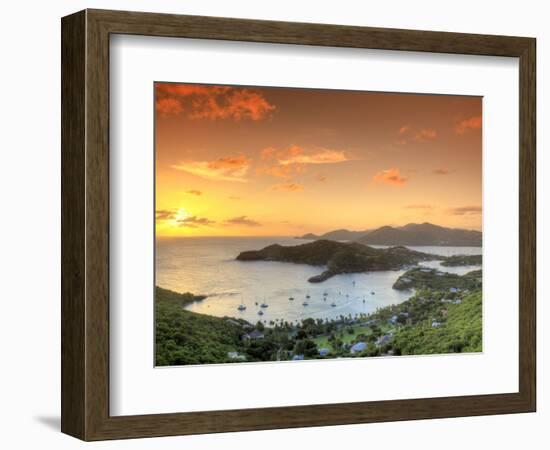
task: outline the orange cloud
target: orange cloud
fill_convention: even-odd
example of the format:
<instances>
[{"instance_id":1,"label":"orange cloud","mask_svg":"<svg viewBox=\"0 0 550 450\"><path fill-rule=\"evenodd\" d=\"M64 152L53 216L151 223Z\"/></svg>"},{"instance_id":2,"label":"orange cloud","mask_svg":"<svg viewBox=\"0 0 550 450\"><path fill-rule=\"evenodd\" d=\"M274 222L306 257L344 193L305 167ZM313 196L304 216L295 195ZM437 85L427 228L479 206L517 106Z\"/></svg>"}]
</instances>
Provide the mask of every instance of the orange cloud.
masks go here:
<instances>
[{"instance_id":1,"label":"orange cloud","mask_svg":"<svg viewBox=\"0 0 550 450\"><path fill-rule=\"evenodd\" d=\"M277 149L273 147L269 147L262 149L260 152L260 156L262 160L268 160L274 158L277 153Z\"/></svg>"},{"instance_id":2,"label":"orange cloud","mask_svg":"<svg viewBox=\"0 0 550 450\"><path fill-rule=\"evenodd\" d=\"M172 166L173 169L179 170L204 178L212 180L246 182L247 180L245 177L250 166L250 160L243 155L235 157L224 157L211 161L188 161Z\"/></svg>"},{"instance_id":3,"label":"orange cloud","mask_svg":"<svg viewBox=\"0 0 550 450\"><path fill-rule=\"evenodd\" d=\"M425 142L429 140L433 140L437 137L437 133L435 129L430 128L426 128L418 131L415 136L415 140L418 142Z\"/></svg>"},{"instance_id":4,"label":"orange cloud","mask_svg":"<svg viewBox=\"0 0 550 450\"><path fill-rule=\"evenodd\" d=\"M274 110L275 106L271 104L258 92L251 89L219 86L194 85L170 83L157 83L156 88L156 110L161 116L178 115L184 113L191 119L231 119L238 121L244 119L261 120Z\"/></svg>"},{"instance_id":5,"label":"orange cloud","mask_svg":"<svg viewBox=\"0 0 550 450\"><path fill-rule=\"evenodd\" d=\"M448 209L447 212L452 215L470 215L481 214L482 210L481 206L463 206L465 207L460 207L452 208Z\"/></svg>"},{"instance_id":6,"label":"orange cloud","mask_svg":"<svg viewBox=\"0 0 550 450\"><path fill-rule=\"evenodd\" d=\"M288 155L279 159L279 162L284 165L293 164L333 164L347 161L349 160L343 151L327 149L314 150L306 152L305 150L299 147L291 147L289 150Z\"/></svg>"},{"instance_id":7,"label":"orange cloud","mask_svg":"<svg viewBox=\"0 0 550 450\"><path fill-rule=\"evenodd\" d=\"M260 154L262 161L270 162L271 165L257 168L257 173L262 174L267 174L286 179L292 178L295 174L305 173L307 165L320 164L334 164L349 161L345 151L321 148L307 149L297 145L293 145L283 149L277 149L273 147L268 147L262 150Z\"/></svg>"},{"instance_id":8,"label":"orange cloud","mask_svg":"<svg viewBox=\"0 0 550 450\"><path fill-rule=\"evenodd\" d=\"M411 140L420 143L436 139L437 135L437 131L432 128L423 128L415 131L412 126L408 125L404 125L399 128L398 133L402 137L395 142L395 143L399 145L403 145L407 144Z\"/></svg>"},{"instance_id":9,"label":"orange cloud","mask_svg":"<svg viewBox=\"0 0 550 450\"><path fill-rule=\"evenodd\" d=\"M163 116L177 115L183 112L183 108L179 100L172 98L161 98L156 101L156 108L157 112Z\"/></svg>"},{"instance_id":10,"label":"orange cloud","mask_svg":"<svg viewBox=\"0 0 550 450\"><path fill-rule=\"evenodd\" d=\"M409 125L404 125L400 127L398 132L401 136L402 135L406 133L411 130L411 126Z\"/></svg>"},{"instance_id":11,"label":"orange cloud","mask_svg":"<svg viewBox=\"0 0 550 450\"><path fill-rule=\"evenodd\" d=\"M259 174L266 174L281 178L287 179L291 178L295 175L305 172L305 167L297 164L283 165L277 163L271 166L261 167L255 171Z\"/></svg>"},{"instance_id":12,"label":"orange cloud","mask_svg":"<svg viewBox=\"0 0 550 450\"><path fill-rule=\"evenodd\" d=\"M202 191L198 190L188 190L186 193L191 195L200 196L202 195Z\"/></svg>"},{"instance_id":13,"label":"orange cloud","mask_svg":"<svg viewBox=\"0 0 550 450\"><path fill-rule=\"evenodd\" d=\"M458 134L463 134L470 131L481 129L482 123L482 119L481 115L479 116L474 116L464 120L458 123L455 127L455 132Z\"/></svg>"},{"instance_id":14,"label":"orange cloud","mask_svg":"<svg viewBox=\"0 0 550 450\"><path fill-rule=\"evenodd\" d=\"M283 183L272 186L273 191L274 190L283 191L294 192L301 191L305 188L302 184L290 182L288 183Z\"/></svg>"},{"instance_id":15,"label":"orange cloud","mask_svg":"<svg viewBox=\"0 0 550 450\"><path fill-rule=\"evenodd\" d=\"M232 225L242 225L250 227L257 227L262 225L258 222L254 220L250 219L246 216L239 216L227 220L226 219L225 224Z\"/></svg>"},{"instance_id":16,"label":"orange cloud","mask_svg":"<svg viewBox=\"0 0 550 450\"><path fill-rule=\"evenodd\" d=\"M327 176L322 174L317 176L317 181L319 181L321 183L325 183L327 180Z\"/></svg>"},{"instance_id":17,"label":"orange cloud","mask_svg":"<svg viewBox=\"0 0 550 450\"><path fill-rule=\"evenodd\" d=\"M446 175L450 173L451 172L447 169L443 168L438 168L433 170L433 173L437 175Z\"/></svg>"},{"instance_id":18,"label":"orange cloud","mask_svg":"<svg viewBox=\"0 0 550 450\"><path fill-rule=\"evenodd\" d=\"M390 185L401 186L407 182L408 178L401 175L399 168L389 168L391 169L384 170L379 172L374 175L373 180L376 183L388 184Z\"/></svg>"},{"instance_id":19,"label":"orange cloud","mask_svg":"<svg viewBox=\"0 0 550 450\"><path fill-rule=\"evenodd\" d=\"M306 149L297 145L293 145L283 149L278 150L278 149L271 147L266 148L261 151L261 158L264 160L268 160L273 159L283 165L296 164L331 164L349 161L349 160L344 151L322 148Z\"/></svg>"}]
</instances>

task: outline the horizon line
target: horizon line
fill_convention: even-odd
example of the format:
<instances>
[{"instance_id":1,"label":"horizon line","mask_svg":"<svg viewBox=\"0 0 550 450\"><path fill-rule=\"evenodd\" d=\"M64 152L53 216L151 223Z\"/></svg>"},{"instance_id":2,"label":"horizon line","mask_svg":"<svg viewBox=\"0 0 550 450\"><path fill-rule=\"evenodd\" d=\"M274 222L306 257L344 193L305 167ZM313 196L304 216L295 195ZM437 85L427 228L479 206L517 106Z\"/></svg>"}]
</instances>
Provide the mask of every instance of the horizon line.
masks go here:
<instances>
[{"instance_id":1,"label":"horizon line","mask_svg":"<svg viewBox=\"0 0 550 450\"><path fill-rule=\"evenodd\" d=\"M155 238L184 238L207 237L221 237L226 238L233 237L237 237L241 238L246 237L256 237L260 238L265 237L278 237L299 238L307 234L312 234L319 237L325 234L336 231L345 230L351 232L359 232L363 231L368 232L386 227L395 228L400 228L410 224L421 225L425 224L432 225L447 229L456 230L475 231L483 234L482 229L452 227L448 227L428 222L422 222L418 223L414 222L409 222L403 225L384 225L370 229L362 230L357 230L345 228L334 228L319 234L312 232L305 232L299 235L295 234L285 235L287 234L276 234L254 235L221 235L217 234L191 235L155 234Z\"/></svg>"}]
</instances>

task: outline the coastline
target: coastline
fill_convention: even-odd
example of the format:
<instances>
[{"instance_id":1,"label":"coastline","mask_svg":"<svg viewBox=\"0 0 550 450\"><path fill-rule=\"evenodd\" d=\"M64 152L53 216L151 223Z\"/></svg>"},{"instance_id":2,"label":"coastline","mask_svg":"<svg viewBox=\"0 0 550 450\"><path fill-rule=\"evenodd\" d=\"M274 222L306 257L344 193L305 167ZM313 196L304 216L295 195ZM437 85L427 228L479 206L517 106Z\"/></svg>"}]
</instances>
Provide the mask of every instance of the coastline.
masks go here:
<instances>
[{"instance_id":1,"label":"coastline","mask_svg":"<svg viewBox=\"0 0 550 450\"><path fill-rule=\"evenodd\" d=\"M209 297L204 295L182 294L156 287L157 331L157 365L172 365L317 359L360 356L365 357L481 351L481 271L475 271L461 276L442 272L435 269L418 266L398 276L391 289L407 291L407 298L400 302L386 305L368 313L348 314L330 318L318 318L308 317L293 321L274 319L245 320L234 315L218 317L187 310L190 306L199 304ZM171 333L177 336L181 333L185 323L187 338L179 343L163 333L175 317L178 331ZM403 285L402 279L415 281L409 286ZM454 265L461 263L462 259L453 258ZM206 347L195 353L188 349ZM460 340L466 330L469 338Z\"/></svg>"}]
</instances>

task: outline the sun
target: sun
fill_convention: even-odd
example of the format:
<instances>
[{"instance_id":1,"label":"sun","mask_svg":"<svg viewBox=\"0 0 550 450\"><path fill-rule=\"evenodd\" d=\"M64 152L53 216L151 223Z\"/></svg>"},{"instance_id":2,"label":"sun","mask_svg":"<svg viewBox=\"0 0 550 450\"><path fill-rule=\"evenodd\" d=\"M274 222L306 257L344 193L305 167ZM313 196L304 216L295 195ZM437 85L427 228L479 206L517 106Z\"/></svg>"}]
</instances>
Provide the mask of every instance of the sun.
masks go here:
<instances>
[{"instance_id":1,"label":"sun","mask_svg":"<svg viewBox=\"0 0 550 450\"><path fill-rule=\"evenodd\" d=\"M172 220L172 225L177 226L179 226L181 222L182 221L191 216L192 214L184 208L178 208L174 215L174 217Z\"/></svg>"}]
</instances>

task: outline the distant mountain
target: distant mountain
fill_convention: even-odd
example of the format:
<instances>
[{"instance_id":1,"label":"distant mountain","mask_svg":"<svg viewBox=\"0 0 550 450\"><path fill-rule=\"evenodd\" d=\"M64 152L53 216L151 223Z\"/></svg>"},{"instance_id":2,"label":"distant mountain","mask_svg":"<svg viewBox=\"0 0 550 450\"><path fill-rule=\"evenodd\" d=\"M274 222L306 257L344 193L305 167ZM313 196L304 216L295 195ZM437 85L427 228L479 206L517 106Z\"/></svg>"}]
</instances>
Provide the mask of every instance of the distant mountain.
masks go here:
<instances>
[{"instance_id":1,"label":"distant mountain","mask_svg":"<svg viewBox=\"0 0 550 450\"><path fill-rule=\"evenodd\" d=\"M324 240L347 241L353 241L358 239L364 236L369 232L368 230L360 231L355 231L344 229L339 229L331 231L319 236L312 233L309 233L302 236L298 237L299 239L316 240L324 239Z\"/></svg>"},{"instance_id":2,"label":"distant mountain","mask_svg":"<svg viewBox=\"0 0 550 450\"><path fill-rule=\"evenodd\" d=\"M297 236L296 239L312 240L316 240L319 239L319 236L312 233L308 233L302 236Z\"/></svg>"},{"instance_id":3,"label":"distant mountain","mask_svg":"<svg viewBox=\"0 0 550 450\"><path fill-rule=\"evenodd\" d=\"M356 240L358 242L369 245L402 245L425 246L482 246L482 233L478 231L461 229L448 228L439 226L426 222L421 224L408 224L402 227L397 227L385 226L372 231Z\"/></svg>"}]
</instances>

